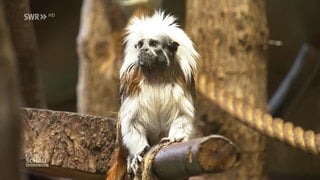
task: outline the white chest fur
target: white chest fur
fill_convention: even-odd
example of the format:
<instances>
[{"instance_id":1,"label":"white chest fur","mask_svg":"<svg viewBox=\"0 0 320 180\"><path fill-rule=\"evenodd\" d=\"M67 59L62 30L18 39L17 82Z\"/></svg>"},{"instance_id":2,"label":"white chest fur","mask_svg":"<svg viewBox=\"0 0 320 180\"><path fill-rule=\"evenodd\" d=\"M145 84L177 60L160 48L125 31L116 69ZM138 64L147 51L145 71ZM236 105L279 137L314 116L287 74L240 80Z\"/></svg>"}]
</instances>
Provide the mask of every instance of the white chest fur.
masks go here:
<instances>
[{"instance_id":1,"label":"white chest fur","mask_svg":"<svg viewBox=\"0 0 320 180\"><path fill-rule=\"evenodd\" d=\"M173 121L183 114L185 114L192 118L194 111L192 99L190 95L183 91L182 87L175 83L154 85L150 85L145 83L141 83L140 88L141 90L138 95L131 97L126 98L121 107L120 114L121 123L124 130L133 126L140 132L141 132L147 136L151 144L157 143L163 137L167 136Z\"/></svg>"},{"instance_id":2,"label":"white chest fur","mask_svg":"<svg viewBox=\"0 0 320 180\"><path fill-rule=\"evenodd\" d=\"M147 145L151 146L159 143L160 139L165 137L176 138L182 138L186 140L191 135L193 127L194 109L192 97L189 93L184 91L182 87L175 83L166 84L150 85L142 81L140 85L140 92L136 95L127 97L121 105L119 117L121 122L121 130L123 138L123 142L129 149L130 154L134 154L141 151L143 147Z\"/></svg>"},{"instance_id":3,"label":"white chest fur","mask_svg":"<svg viewBox=\"0 0 320 180\"><path fill-rule=\"evenodd\" d=\"M172 84L148 85L142 85L141 92L137 98L139 109L140 109L137 115L137 120L140 121L146 125L148 130L156 135L160 133L167 133L169 129L171 124L178 116L180 112L181 107L181 101L184 96L184 92L182 88L176 84L172 83Z\"/></svg>"}]
</instances>

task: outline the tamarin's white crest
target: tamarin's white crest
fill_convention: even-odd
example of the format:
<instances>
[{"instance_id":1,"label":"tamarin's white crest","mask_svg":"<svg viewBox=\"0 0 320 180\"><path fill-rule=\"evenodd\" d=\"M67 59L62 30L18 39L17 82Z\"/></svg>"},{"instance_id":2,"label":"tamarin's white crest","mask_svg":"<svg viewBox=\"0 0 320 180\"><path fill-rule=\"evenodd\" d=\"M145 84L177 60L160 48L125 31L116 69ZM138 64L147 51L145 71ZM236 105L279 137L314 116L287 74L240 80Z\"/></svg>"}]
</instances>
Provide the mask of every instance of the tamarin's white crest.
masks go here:
<instances>
[{"instance_id":1,"label":"tamarin's white crest","mask_svg":"<svg viewBox=\"0 0 320 180\"><path fill-rule=\"evenodd\" d=\"M138 8L142 6L143 7L148 7L152 8L157 9L161 8L162 2L164 0L116 0L127 17L131 17L132 13Z\"/></svg>"},{"instance_id":2,"label":"tamarin's white crest","mask_svg":"<svg viewBox=\"0 0 320 180\"><path fill-rule=\"evenodd\" d=\"M120 91L121 105L119 115L121 130L121 143L123 147L127 149L128 154L127 161L127 167L129 172L137 173L138 164L142 159L141 154L145 152L148 148L158 143L162 140L177 141L186 141L192 136L194 127L195 110L194 106L195 90L194 74L197 68L196 60L198 55L191 40L181 28L176 24L176 18L170 15L165 15L164 12L158 11L153 16L149 17L134 18L126 29L124 62L120 70Z\"/></svg>"}]
</instances>

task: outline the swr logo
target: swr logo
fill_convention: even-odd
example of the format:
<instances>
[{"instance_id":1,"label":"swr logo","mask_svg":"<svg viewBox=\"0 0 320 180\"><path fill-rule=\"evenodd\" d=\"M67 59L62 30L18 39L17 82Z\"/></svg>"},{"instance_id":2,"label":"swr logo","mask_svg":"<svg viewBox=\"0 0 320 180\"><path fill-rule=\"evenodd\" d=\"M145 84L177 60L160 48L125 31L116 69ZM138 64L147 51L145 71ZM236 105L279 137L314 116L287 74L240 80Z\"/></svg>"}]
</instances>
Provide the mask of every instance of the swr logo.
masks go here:
<instances>
[{"instance_id":1,"label":"swr logo","mask_svg":"<svg viewBox=\"0 0 320 180\"><path fill-rule=\"evenodd\" d=\"M55 13L49 13L47 17L47 15L42 13L43 14L37 13L25 13L24 16L24 20L29 20L33 21L38 20L44 20L48 17L55 17Z\"/></svg>"}]
</instances>

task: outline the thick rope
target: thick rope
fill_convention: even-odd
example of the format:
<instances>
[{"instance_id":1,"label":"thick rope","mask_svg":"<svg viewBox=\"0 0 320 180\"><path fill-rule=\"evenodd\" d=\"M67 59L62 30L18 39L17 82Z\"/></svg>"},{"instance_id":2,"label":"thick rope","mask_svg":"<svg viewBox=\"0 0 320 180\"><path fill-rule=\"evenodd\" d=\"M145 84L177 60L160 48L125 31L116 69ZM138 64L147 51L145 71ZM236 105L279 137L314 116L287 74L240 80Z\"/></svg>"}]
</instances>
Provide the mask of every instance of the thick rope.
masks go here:
<instances>
[{"instance_id":1,"label":"thick rope","mask_svg":"<svg viewBox=\"0 0 320 180\"><path fill-rule=\"evenodd\" d=\"M243 100L237 99L233 96L225 92L222 88L216 87L214 82L207 77L207 75L199 73L197 77L198 90L211 100L216 103L219 107L227 112L231 115L235 117L243 123L263 134L267 135L267 136L278 140L282 142L285 142L290 145L301 150L311 153L315 155L320 155L320 134L316 134L311 130L306 131L299 126L295 126L290 122L286 122L279 118L274 118L269 114L263 111L258 108L253 107L247 104L245 104Z\"/></svg>"}]
</instances>

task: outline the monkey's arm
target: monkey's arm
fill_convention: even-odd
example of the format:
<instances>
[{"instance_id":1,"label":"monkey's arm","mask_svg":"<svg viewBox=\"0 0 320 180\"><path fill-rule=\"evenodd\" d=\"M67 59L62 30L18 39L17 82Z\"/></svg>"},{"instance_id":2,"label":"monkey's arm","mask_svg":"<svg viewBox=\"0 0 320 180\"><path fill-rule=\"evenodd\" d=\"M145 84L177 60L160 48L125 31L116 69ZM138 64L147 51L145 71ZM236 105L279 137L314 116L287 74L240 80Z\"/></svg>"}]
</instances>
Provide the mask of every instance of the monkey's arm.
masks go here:
<instances>
[{"instance_id":1,"label":"monkey's arm","mask_svg":"<svg viewBox=\"0 0 320 180\"><path fill-rule=\"evenodd\" d=\"M176 95L175 96L179 97L180 95L180 101L179 99L178 107L180 110L179 116L173 121L170 127L168 136L167 138L163 138L162 141L164 140L175 141L185 141L189 139L193 134L194 128L193 130L194 125L193 125L195 113L194 104L195 96L194 79L192 75L191 81L186 84L185 82L185 88L178 86L176 87L175 91Z\"/></svg>"},{"instance_id":2,"label":"monkey's arm","mask_svg":"<svg viewBox=\"0 0 320 180\"><path fill-rule=\"evenodd\" d=\"M128 107L124 107L127 109L122 109L121 115L121 126L122 142L125 147L128 148L131 157L132 156L137 155L141 153L145 148L149 146L145 133L143 126L138 122L136 122L135 117L134 111L136 111L136 109L133 105ZM127 102L130 103L132 102Z\"/></svg>"},{"instance_id":3,"label":"monkey's arm","mask_svg":"<svg viewBox=\"0 0 320 180\"><path fill-rule=\"evenodd\" d=\"M107 180L121 180L125 178L127 173L128 168L131 172L131 161L133 161L129 158L129 154L133 159L137 154L136 161L138 156L148 145L147 140L144 133L141 129L138 124L135 123L134 124L138 106L134 103L136 102L130 97L132 94L132 89L137 89L133 87L137 84L135 79L129 79L131 73L130 68L126 71L126 74L120 78L120 102L122 105L119 114L118 131L117 136L119 144L119 150L113 155L114 163L108 172Z\"/></svg>"},{"instance_id":4,"label":"monkey's arm","mask_svg":"<svg viewBox=\"0 0 320 180\"><path fill-rule=\"evenodd\" d=\"M139 109L140 105L138 104L138 100L136 96L137 92L139 91L139 87L140 75L136 69L137 68L132 68L136 65L132 63L126 71L126 73L120 78L120 92L121 106L119 114L119 118L121 127L122 143L128 149L131 156L141 153L145 147L149 146L143 125L138 116Z\"/></svg>"},{"instance_id":5,"label":"monkey's arm","mask_svg":"<svg viewBox=\"0 0 320 180\"><path fill-rule=\"evenodd\" d=\"M119 145L119 150L115 153L114 158L115 162L111 168L108 172L107 180L122 180L126 176L127 172L132 172L136 174L139 167L139 164L142 160L142 154L149 146L147 139L143 131L139 127L142 125L136 125L133 123L134 119L132 119L135 109L127 108L129 109L122 110L124 117L121 118L120 127L121 125L120 131L122 131L118 133Z\"/></svg>"}]
</instances>

